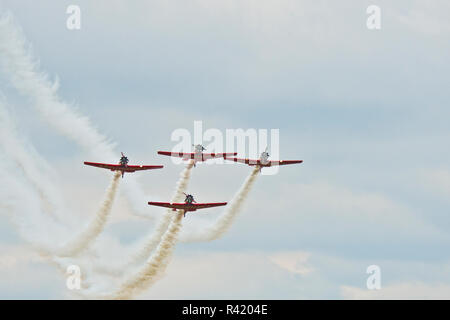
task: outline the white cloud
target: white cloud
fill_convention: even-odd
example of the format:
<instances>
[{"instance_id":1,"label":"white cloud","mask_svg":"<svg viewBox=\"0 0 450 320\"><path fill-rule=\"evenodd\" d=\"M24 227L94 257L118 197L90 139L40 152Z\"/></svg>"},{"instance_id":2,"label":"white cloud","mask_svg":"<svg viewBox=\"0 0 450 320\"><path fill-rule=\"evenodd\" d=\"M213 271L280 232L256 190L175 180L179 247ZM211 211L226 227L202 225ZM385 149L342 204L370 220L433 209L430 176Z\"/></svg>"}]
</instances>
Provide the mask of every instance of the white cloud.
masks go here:
<instances>
[{"instance_id":1,"label":"white cloud","mask_svg":"<svg viewBox=\"0 0 450 320\"><path fill-rule=\"evenodd\" d=\"M262 299L268 298L276 299L300 297L300 291L298 287L301 280L297 278L289 271L272 262L272 258L267 253L259 252L217 252L199 251L191 254L176 255L166 272L165 276L144 294L140 298L161 299Z\"/></svg>"},{"instance_id":2,"label":"white cloud","mask_svg":"<svg viewBox=\"0 0 450 320\"><path fill-rule=\"evenodd\" d=\"M296 251L287 251L285 252L280 252L269 256L269 259L274 263L280 267L294 274L307 275L315 270L309 265L307 263L311 253Z\"/></svg>"},{"instance_id":3,"label":"white cloud","mask_svg":"<svg viewBox=\"0 0 450 320\"><path fill-rule=\"evenodd\" d=\"M44 260L34 251L30 247L22 245L0 245L0 274L8 270L13 270L22 264L43 262Z\"/></svg>"},{"instance_id":4,"label":"white cloud","mask_svg":"<svg viewBox=\"0 0 450 320\"><path fill-rule=\"evenodd\" d=\"M450 23L448 19L448 13L450 10L450 5L448 1L444 0L435 0L426 2L418 0L415 0L406 14L400 14L398 17L399 21L403 23L415 32L422 33L429 36L432 35L442 35L450 33Z\"/></svg>"},{"instance_id":5,"label":"white cloud","mask_svg":"<svg viewBox=\"0 0 450 320\"><path fill-rule=\"evenodd\" d=\"M285 183L269 188L255 190L252 202L252 207L246 210L256 213L244 213L247 223L252 223L251 219L258 218L258 224L271 224L273 229L286 230L296 228L300 237L305 234L309 236L322 235L318 241L330 241L334 243L341 241L357 241L361 243L385 241L389 238L393 244L407 240L415 241L419 239L427 240L438 239L446 239L446 235L433 224L425 220L411 208L402 203L398 203L388 196L381 193L373 192L355 191L343 185L335 185L325 182L314 182L310 183ZM273 187L277 189L277 197L273 197ZM269 201L259 201L253 199L271 199ZM257 184L256 188L260 188L261 184Z\"/></svg>"},{"instance_id":6,"label":"white cloud","mask_svg":"<svg viewBox=\"0 0 450 320\"><path fill-rule=\"evenodd\" d=\"M446 169L434 169L430 170L422 171L422 179L427 189L432 191L437 194L443 196L447 199L450 197L450 171Z\"/></svg>"}]
</instances>

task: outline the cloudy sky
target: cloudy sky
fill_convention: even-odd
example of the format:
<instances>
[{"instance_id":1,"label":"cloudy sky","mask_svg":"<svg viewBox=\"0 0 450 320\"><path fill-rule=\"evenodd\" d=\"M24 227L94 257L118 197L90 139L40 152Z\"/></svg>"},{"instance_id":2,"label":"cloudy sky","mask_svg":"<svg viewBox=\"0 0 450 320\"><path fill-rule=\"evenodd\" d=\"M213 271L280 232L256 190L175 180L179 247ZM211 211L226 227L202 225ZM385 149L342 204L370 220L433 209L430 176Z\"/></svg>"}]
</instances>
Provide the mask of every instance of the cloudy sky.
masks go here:
<instances>
[{"instance_id":1,"label":"cloudy sky","mask_svg":"<svg viewBox=\"0 0 450 320\"><path fill-rule=\"evenodd\" d=\"M203 129L280 129L280 158L304 160L304 164L280 168L278 174L259 177L236 221L224 238L211 242L189 242L184 240L220 215L220 208L193 215L183 221L182 239L164 276L139 298L261 299L450 298L450 189L449 106L450 6L448 1L306 1L122 1L52 1L0 0L1 13L10 11L27 38L40 69L59 82L58 96L90 119L97 129L135 162L166 165L163 170L126 176L122 183L136 179L150 201L168 201L182 166L156 154L157 150L170 150L176 143L170 140L173 131L182 127L192 132L195 120L203 121ZM110 173L82 166L83 161L113 161L117 159L98 159L56 132L48 123L11 84L8 73L0 70L1 98L15 120L21 137L53 168L48 180L61 194L60 200L67 209L66 219L87 221L96 209L110 178ZM71 298L64 275L41 258L22 236L10 216L16 214L4 202L0 207L0 298ZM137 217L123 193L116 201L109 224L99 240L97 255L119 260L154 227L156 220ZM202 201L229 201L250 171L249 167L237 165L200 165L195 169L188 189ZM73 3L81 8L81 30L66 29L66 8ZM367 6L374 4L381 8L381 30L367 30ZM381 269L381 290L368 290L366 268L375 264ZM35 192L32 186L10 195L26 200ZM13 160L1 147L1 157L6 164ZM155 215L164 211L148 208Z\"/></svg>"}]
</instances>

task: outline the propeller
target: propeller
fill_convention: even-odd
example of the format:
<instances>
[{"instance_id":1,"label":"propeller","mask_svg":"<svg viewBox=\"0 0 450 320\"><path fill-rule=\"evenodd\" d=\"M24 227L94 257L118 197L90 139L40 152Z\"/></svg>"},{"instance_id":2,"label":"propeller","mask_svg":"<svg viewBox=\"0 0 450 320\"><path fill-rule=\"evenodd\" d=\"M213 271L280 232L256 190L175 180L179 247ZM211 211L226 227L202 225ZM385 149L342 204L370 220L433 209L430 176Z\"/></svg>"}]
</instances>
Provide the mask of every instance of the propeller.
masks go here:
<instances>
[{"instance_id":1,"label":"propeller","mask_svg":"<svg viewBox=\"0 0 450 320\"><path fill-rule=\"evenodd\" d=\"M128 163L128 158L123 154L125 153L121 152L121 162L124 161Z\"/></svg>"},{"instance_id":2,"label":"propeller","mask_svg":"<svg viewBox=\"0 0 450 320\"><path fill-rule=\"evenodd\" d=\"M197 203L194 198L193 195L189 194L186 194L184 191L183 193L186 197L185 202L189 196L190 198L191 196L192 202L193 203Z\"/></svg>"},{"instance_id":3,"label":"propeller","mask_svg":"<svg viewBox=\"0 0 450 320\"><path fill-rule=\"evenodd\" d=\"M202 151L205 150L207 150L203 145L199 144L195 145L193 144L191 145L195 148L200 147Z\"/></svg>"}]
</instances>

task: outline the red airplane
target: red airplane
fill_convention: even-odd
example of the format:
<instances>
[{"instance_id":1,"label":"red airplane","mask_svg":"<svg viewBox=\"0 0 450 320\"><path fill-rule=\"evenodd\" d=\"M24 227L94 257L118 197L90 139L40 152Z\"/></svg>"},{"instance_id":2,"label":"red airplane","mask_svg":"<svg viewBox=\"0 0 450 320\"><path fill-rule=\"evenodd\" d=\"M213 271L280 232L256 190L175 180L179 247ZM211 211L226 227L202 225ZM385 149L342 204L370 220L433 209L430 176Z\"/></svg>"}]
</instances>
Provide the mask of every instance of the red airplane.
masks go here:
<instances>
[{"instance_id":1,"label":"red airplane","mask_svg":"<svg viewBox=\"0 0 450 320\"><path fill-rule=\"evenodd\" d=\"M244 159L229 157L225 157L226 160L242 163L246 164L250 166L259 166L260 170L260 172L263 167L268 167L285 165L301 163L304 161L302 160L269 160L269 152L268 154L267 149L266 147L266 151L262 152L262 153L259 159Z\"/></svg>"},{"instance_id":2,"label":"red airplane","mask_svg":"<svg viewBox=\"0 0 450 320\"><path fill-rule=\"evenodd\" d=\"M121 158L119 162L119 164L108 164L102 163L84 162L85 166L86 165L102 168L111 170L112 171L121 171L122 173L122 179L123 177L125 172L127 172L131 173L137 171L147 170L154 169L159 169L163 168L163 165L128 165L129 160L128 159L122 152L121 154Z\"/></svg>"},{"instance_id":3,"label":"red airplane","mask_svg":"<svg viewBox=\"0 0 450 320\"><path fill-rule=\"evenodd\" d=\"M158 151L157 153L161 155L176 157L182 158L184 160L188 160L193 159L194 161L194 168L196 164L196 162L201 162L214 158L224 158L230 156L235 156L238 154L236 153L203 153L203 151L207 149L202 145L198 144L199 145L193 145L195 149L195 152L189 153L178 152Z\"/></svg>"},{"instance_id":4,"label":"red airplane","mask_svg":"<svg viewBox=\"0 0 450 320\"><path fill-rule=\"evenodd\" d=\"M195 201L193 196L189 194L185 194L186 196L184 203L177 203L155 202L148 202L149 205L157 206L162 207L168 208L172 208L173 211L179 210L183 210L184 218L187 212L191 211L195 211L199 209L203 209L213 207L221 206L225 206L228 202L214 203L198 203Z\"/></svg>"}]
</instances>

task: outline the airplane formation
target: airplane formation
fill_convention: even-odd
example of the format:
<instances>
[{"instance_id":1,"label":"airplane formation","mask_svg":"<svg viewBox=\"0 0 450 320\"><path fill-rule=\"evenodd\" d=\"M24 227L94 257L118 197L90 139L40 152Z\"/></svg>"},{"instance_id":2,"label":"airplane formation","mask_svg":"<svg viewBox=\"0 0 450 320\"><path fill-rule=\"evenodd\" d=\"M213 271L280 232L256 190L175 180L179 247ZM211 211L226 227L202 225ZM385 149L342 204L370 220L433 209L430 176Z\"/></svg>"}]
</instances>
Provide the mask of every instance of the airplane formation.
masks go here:
<instances>
[{"instance_id":1,"label":"airplane formation","mask_svg":"<svg viewBox=\"0 0 450 320\"><path fill-rule=\"evenodd\" d=\"M259 167L260 172L263 167L268 167L302 163L304 160L269 160L269 154L266 149L260 156L259 159L247 159L236 158L237 153L203 153L207 149L203 146L199 144L194 146L194 152L187 153L181 152L158 151L157 153L161 155L181 158L186 161L193 160L194 168L197 162L202 162L210 159L219 158L223 158L226 160ZM202 209L227 205L227 202L203 203L197 203L192 195L185 193L185 199L183 203L155 202L150 201L147 205L170 208L174 211L180 210L185 217L187 212L193 212L197 210ZM118 164L113 164L90 162L84 162L85 165L106 169L113 171L120 171L123 179L125 172L130 173L147 170L158 169L162 169L164 165L129 165L129 159L122 153Z\"/></svg>"}]
</instances>

